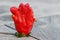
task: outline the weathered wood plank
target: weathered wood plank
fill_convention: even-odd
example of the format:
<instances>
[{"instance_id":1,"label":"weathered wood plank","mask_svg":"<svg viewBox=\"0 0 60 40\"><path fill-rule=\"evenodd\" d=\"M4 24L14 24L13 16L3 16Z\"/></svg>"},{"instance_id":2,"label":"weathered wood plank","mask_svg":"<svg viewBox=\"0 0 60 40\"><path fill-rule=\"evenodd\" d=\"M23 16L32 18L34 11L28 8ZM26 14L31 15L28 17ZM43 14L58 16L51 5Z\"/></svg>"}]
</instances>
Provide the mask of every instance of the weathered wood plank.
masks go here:
<instances>
[{"instance_id":1,"label":"weathered wood plank","mask_svg":"<svg viewBox=\"0 0 60 40\"><path fill-rule=\"evenodd\" d=\"M31 37L26 37L18 38L12 35L10 35L0 34L0 40L37 40Z\"/></svg>"}]
</instances>

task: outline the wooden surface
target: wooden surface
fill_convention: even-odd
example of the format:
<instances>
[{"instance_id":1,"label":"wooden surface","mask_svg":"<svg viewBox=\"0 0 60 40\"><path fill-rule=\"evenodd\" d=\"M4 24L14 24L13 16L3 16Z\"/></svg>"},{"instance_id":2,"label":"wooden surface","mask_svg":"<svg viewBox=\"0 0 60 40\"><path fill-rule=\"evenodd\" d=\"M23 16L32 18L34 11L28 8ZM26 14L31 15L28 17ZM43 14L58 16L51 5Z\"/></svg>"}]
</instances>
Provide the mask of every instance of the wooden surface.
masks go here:
<instances>
[{"instance_id":1,"label":"wooden surface","mask_svg":"<svg viewBox=\"0 0 60 40\"><path fill-rule=\"evenodd\" d=\"M28 37L18 38L12 35L0 34L0 40L37 40L33 38L32 37Z\"/></svg>"}]
</instances>

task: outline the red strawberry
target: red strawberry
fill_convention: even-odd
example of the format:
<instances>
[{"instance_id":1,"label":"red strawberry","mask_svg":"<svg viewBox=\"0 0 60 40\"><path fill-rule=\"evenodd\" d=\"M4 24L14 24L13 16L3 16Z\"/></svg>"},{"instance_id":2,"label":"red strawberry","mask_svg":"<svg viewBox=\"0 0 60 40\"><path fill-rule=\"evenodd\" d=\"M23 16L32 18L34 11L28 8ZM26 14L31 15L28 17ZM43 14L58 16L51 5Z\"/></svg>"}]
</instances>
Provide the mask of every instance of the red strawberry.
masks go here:
<instances>
[{"instance_id":1,"label":"red strawberry","mask_svg":"<svg viewBox=\"0 0 60 40\"><path fill-rule=\"evenodd\" d=\"M13 7L10 8L10 10L12 13L12 17L14 21L15 25L15 27L17 31L21 36L22 32L24 35L28 35L31 31L33 27L34 21L35 21L34 14L32 9L28 3L24 5L22 2L19 6L19 8Z\"/></svg>"}]
</instances>

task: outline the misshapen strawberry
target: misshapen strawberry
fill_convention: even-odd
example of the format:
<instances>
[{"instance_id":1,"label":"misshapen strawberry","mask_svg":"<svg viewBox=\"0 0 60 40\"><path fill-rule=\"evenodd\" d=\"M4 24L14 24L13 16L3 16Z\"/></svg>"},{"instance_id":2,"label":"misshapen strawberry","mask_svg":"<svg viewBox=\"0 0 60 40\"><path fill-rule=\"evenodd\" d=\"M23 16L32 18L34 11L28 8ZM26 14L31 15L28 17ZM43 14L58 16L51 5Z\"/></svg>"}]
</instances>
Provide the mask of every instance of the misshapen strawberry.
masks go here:
<instances>
[{"instance_id":1,"label":"misshapen strawberry","mask_svg":"<svg viewBox=\"0 0 60 40\"><path fill-rule=\"evenodd\" d=\"M12 13L12 17L14 21L15 25L15 27L17 31L20 35L24 34L25 36L29 34L31 31L33 27L33 25L35 21L34 15L33 11L31 7L28 3L24 5L25 4L21 3L18 8L15 7L11 7L10 10Z\"/></svg>"}]
</instances>

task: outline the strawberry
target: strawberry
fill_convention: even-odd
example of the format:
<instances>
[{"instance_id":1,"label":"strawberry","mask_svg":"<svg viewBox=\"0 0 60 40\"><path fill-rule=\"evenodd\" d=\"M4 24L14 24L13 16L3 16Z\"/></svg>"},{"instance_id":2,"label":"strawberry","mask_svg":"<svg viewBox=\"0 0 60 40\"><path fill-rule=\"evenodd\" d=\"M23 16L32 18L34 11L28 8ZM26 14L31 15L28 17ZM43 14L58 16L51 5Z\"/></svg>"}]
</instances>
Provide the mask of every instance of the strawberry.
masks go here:
<instances>
[{"instance_id":1,"label":"strawberry","mask_svg":"<svg viewBox=\"0 0 60 40\"><path fill-rule=\"evenodd\" d=\"M31 31L33 27L34 21L35 23L34 13L30 5L27 3L25 5L22 3L21 3L18 8L14 7L11 7L10 10L12 13L12 18L14 22L15 26L16 29L19 34L21 35L24 34L22 35L27 36Z\"/></svg>"}]
</instances>

